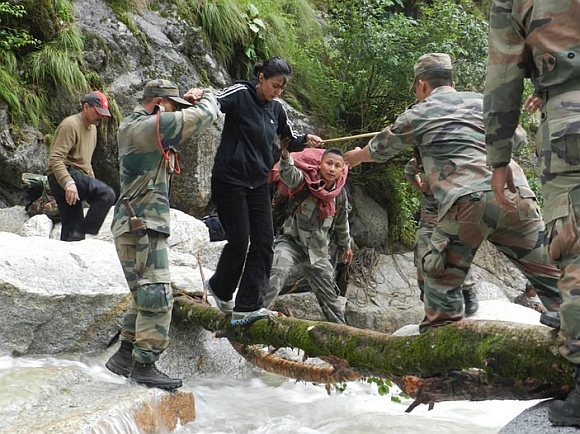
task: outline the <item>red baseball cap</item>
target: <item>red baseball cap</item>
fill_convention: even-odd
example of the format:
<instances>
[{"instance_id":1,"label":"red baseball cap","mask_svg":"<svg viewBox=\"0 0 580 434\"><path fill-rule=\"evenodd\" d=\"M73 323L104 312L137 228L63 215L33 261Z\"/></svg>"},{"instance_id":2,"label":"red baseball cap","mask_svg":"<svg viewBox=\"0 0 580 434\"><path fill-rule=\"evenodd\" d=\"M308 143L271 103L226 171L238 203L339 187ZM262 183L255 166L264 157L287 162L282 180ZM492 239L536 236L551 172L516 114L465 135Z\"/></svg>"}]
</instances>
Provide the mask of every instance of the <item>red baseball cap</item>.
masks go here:
<instances>
[{"instance_id":1,"label":"red baseball cap","mask_svg":"<svg viewBox=\"0 0 580 434\"><path fill-rule=\"evenodd\" d=\"M87 103L91 106L96 108L99 113L104 116L111 117L111 113L108 109L108 101L104 94L99 91L94 91L84 96L82 100L82 104Z\"/></svg>"}]
</instances>

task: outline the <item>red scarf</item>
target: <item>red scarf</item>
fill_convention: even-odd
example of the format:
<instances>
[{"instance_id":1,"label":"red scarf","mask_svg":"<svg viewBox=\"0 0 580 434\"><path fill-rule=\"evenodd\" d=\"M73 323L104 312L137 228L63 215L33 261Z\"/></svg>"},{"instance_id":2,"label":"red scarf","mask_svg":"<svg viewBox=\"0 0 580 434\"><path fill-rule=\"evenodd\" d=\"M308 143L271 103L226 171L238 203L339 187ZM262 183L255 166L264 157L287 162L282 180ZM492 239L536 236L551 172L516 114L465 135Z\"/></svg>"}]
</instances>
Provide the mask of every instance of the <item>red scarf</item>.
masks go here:
<instances>
[{"instance_id":1,"label":"red scarf","mask_svg":"<svg viewBox=\"0 0 580 434\"><path fill-rule=\"evenodd\" d=\"M318 211L320 220L333 216L336 212L334 200L340 193L346 182L349 167L345 165L344 169L341 175L335 182L335 188L328 190L325 189L326 181L319 178L319 166L325 149L321 148L307 148L302 151L291 154L294 162L295 167L302 171L304 175L305 181L300 187L291 192L285 184L280 180L279 163L275 164L268 177L269 182L276 182L279 189L283 195L289 197L295 194L306 184L311 192L318 200Z\"/></svg>"}]
</instances>

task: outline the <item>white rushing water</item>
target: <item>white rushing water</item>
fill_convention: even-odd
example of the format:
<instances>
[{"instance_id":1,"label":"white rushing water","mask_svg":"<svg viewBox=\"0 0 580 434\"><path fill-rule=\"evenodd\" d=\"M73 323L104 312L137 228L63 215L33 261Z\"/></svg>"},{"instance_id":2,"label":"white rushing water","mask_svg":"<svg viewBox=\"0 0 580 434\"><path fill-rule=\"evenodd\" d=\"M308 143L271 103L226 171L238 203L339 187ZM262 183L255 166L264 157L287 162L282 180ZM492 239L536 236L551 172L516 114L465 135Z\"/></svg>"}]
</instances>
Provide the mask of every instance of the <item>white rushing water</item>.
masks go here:
<instances>
[{"instance_id":1,"label":"white rushing water","mask_svg":"<svg viewBox=\"0 0 580 434\"><path fill-rule=\"evenodd\" d=\"M225 377L216 374L186 379L182 390L194 392L197 417L195 422L179 427L176 432L180 434L219 434L223 433L250 434L315 434L389 433L486 434L495 433L525 409L537 403L536 401L438 402L430 412L425 405L417 407L410 413L404 413L413 400L403 398L401 403L391 401L391 395L398 398L398 389L393 387L390 395L380 396L376 385L363 382L348 383L343 393L333 390L329 396L324 386L298 382L259 371L240 378ZM123 379L108 372L103 365L105 358L100 355L95 357L63 358L26 358L0 357L0 433L10 433L2 429L9 415L14 416L16 410L11 404L18 405L18 391L38 390L33 395L47 393L33 382L42 373L42 369L70 369L90 378L96 384L117 388L127 388L134 400L145 393L146 389L125 384ZM115 416L106 427L95 431L101 434L140 434L129 417ZM36 413L34 400L25 400L28 410L19 417Z\"/></svg>"},{"instance_id":2,"label":"white rushing water","mask_svg":"<svg viewBox=\"0 0 580 434\"><path fill-rule=\"evenodd\" d=\"M417 407L410 413L404 413L413 400L403 399L401 403L393 402L389 396L379 396L376 385L359 382L349 383L343 393L332 392L330 397L323 386L295 382L269 374L261 374L251 378L236 379L215 377L209 378L200 378L187 384L195 393L196 401L197 419L195 423L183 427L177 432L210 434L229 433L277 434L336 434L369 433L425 434L430 433L485 434L496 433L506 424L524 410L539 401L515 401L453 402L437 403L431 412L425 405Z\"/></svg>"}]
</instances>

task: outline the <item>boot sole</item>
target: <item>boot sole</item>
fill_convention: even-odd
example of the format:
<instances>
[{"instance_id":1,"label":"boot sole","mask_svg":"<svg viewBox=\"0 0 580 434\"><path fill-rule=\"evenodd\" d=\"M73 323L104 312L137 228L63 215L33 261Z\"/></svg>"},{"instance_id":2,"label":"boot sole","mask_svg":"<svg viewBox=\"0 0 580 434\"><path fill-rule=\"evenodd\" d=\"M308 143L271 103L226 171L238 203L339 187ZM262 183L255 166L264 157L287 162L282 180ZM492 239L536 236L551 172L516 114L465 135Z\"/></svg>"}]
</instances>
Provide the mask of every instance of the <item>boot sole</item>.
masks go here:
<instances>
[{"instance_id":1,"label":"boot sole","mask_svg":"<svg viewBox=\"0 0 580 434\"><path fill-rule=\"evenodd\" d=\"M151 383L143 381L137 380L129 376L129 380L134 383L144 386L148 388L156 388L164 390L173 390L182 387L182 382L178 385L172 384L167 384Z\"/></svg>"},{"instance_id":2,"label":"boot sole","mask_svg":"<svg viewBox=\"0 0 580 434\"><path fill-rule=\"evenodd\" d=\"M105 365L106 368L112 372L123 377L127 378L131 375L131 370L122 366L118 364L114 361L112 360L108 360Z\"/></svg>"},{"instance_id":3,"label":"boot sole","mask_svg":"<svg viewBox=\"0 0 580 434\"><path fill-rule=\"evenodd\" d=\"M269 318L269 316L267 315L257 315L259 316L254 316L250 318L238 319L231 319L231 325L235 326L246 325L251 324L259 320Z\"/></svg>"},{"instance_id":4,"label":"boot sole","mask_svg":"<svg viewBox=\"0 0 580 434\"><path fill-rule=\"evenodd\" d=\"M540 323L549 327L556 329L560 329L561 322L560 322L559 318L557 319L549 317L544 316L540 316Z\"/></svg>"}]
</instances>

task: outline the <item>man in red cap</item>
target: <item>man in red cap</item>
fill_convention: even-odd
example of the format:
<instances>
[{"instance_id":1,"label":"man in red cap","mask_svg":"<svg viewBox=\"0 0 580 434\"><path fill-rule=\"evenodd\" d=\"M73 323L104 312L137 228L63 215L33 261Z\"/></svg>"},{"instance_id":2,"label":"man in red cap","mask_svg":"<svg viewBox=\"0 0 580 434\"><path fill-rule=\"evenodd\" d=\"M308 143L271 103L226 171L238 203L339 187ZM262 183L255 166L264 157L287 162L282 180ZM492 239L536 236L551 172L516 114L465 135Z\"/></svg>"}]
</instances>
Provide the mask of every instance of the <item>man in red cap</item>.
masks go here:
<instances>
[{"instance_id":1,"label":"man in red cap","mask_svg":"<svg viewBox=\"0 0 580 434\"><path fill-rule=\"evenodd\" d=\"M83 111L68 117L61 122L56 131L50 149L46 173L51 190L56 200L62 221L61 240L66 241L79 241L84 239L86 234L97 235L110 208L115 203L115 194L112 188L95 178L91 162L92 157L97 141L97 127L103 117L111 117L108 107L107 97L98 91L94 91L84 96L81 102ZM86 201L90 206L85 218L82 201Z\"/></svg>"}]
</instances>

